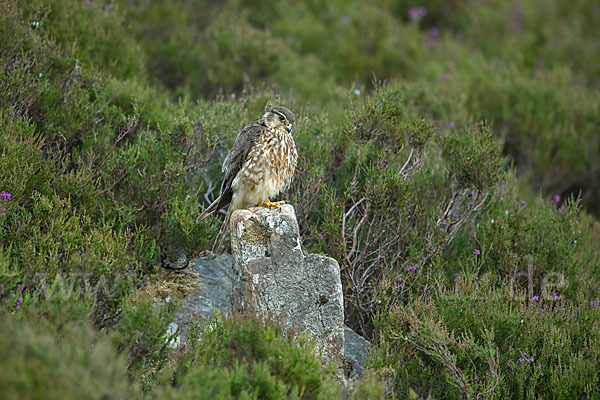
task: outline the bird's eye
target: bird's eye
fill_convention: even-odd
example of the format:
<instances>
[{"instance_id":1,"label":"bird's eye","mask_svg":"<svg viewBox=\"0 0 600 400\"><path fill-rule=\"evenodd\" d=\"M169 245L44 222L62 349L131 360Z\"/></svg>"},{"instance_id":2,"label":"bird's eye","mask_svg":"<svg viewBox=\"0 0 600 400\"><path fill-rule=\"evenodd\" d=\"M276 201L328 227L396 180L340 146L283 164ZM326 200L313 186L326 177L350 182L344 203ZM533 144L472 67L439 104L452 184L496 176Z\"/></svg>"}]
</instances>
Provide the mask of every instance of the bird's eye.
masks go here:
<instances>
[{"instance_id":1,"label":"bird's eye","mask_svg":"<svg viewBox=\"0 0 600 400\"><path fill-rule=\"evenodd\" d=\"M283 118L285 117L280 115L279 118L280 121L284 121L285 118Z\"/></svg>"}]
</instances>

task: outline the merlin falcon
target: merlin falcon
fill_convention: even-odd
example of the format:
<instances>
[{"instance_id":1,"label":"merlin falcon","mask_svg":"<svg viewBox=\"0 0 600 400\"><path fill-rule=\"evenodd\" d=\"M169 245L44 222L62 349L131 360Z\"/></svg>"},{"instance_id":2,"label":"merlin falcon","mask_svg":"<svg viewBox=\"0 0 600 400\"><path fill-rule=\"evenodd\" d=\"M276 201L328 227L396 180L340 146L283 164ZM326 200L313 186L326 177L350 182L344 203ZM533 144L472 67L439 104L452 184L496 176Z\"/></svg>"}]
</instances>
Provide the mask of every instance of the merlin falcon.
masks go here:
<instances>
[{"instance_id":1,"label":"merlin falcon","mask_svg":"<svg viewBox=\"0 0 600 400\"><path fill-rule=\"evenodd\" d=\"M232 211L257 206L278 208L284 201L270 202L273 198L288 189L293 179L298 157L296 146L291 133L294 127L295 119L291 111L284 107L272 107L267 109L260 119L246 126L238 135L222 166L224 177L218 198L203 211L197 220L198 223L224 207L229 206L222 226L213 246L213 252L220 252L225 246L225 240Z\"/></svg>"}]
</instances>

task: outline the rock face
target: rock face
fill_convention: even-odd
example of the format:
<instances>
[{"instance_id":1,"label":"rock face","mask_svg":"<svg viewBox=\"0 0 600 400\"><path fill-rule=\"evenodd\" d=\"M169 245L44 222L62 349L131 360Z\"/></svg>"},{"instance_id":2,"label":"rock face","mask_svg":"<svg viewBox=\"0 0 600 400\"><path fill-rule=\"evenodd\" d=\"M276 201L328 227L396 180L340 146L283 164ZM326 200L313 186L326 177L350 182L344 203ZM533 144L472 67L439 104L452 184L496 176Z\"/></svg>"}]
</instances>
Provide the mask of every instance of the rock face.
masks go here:
<instances>
[{"instance_id":1,"label":"rock face","mask_svg":"<svg viewBox=\"0 0 600 400\"><path fill-rule=\"evenodd\" d=\"M200 315L204 317L209 317L213 315L215 308L222 313L227 313L231 310L232 270L232 259L230 254L223 254L214 259L196 258L191 261L190 266L198 274L200 281L199 287L195 289L184 299L183 303L175 314L175 321L182 335L187 337L187 329L189 320L191 315Z\"/></svg>"},{"instance_id":2,"label":"rock face","mask_svg":"<svg viewBox=\"0 0 600 400\"><path fill-rule=\"evenodd\" d=\"M367 360L367 354L370 344L367 340L355 332L351 328L344 326L344 354L346 359L350 364L349 378L354 379L358 378L363 370Z\"/></svg>"},{"instance_id":3,"label":"rock face","mask_svg":"<svg viewBox=\"0 0 600 400\"><path fill-rule=\"evenodd\" d=\"M319 255L304 255L300 242L298 225L293 207L289 205L283 205L280 210L263 208L256 208L234 211L231 220L233 268L232 309L238 312L253 312L280 320L286 328L308 332L315 338L324 363L341 360L344 350L343 301L339 265L334 259Z\"/></svg>"}]
</instances>

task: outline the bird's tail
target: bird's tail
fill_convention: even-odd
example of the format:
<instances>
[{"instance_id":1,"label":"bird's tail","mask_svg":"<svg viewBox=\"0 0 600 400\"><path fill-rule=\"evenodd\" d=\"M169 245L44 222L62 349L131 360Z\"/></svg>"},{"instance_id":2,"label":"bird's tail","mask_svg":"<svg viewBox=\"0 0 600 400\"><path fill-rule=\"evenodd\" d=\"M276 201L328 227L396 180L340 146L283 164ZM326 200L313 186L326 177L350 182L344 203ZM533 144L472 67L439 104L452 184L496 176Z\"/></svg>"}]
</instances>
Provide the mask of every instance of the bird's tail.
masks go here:
<instances>
[{"instance_id":1,"label":"bird's tail","mask_svg":"<svg viewBox=\"0 0 600 400\"><path fill-rule=\"evenodd\" d=\"M211 203L199 216L195 222L199 223L218 210L218 206L220 201L221 201L221 197L219 196L216 200Z\"/></svg>"},{"instance_id":2,"label":"bird's tail","mask_svg":"<svg viewBox=\"0 0 600 400\"><path fill-rule=\"evenodd\" d=\"M213 246L212 251L215 254L220 254L224 252L229 250L231 237L231 232L229 226L231 217L233 210L231 203L228 208L227 213Z\"/></svg>"}]
</instances>

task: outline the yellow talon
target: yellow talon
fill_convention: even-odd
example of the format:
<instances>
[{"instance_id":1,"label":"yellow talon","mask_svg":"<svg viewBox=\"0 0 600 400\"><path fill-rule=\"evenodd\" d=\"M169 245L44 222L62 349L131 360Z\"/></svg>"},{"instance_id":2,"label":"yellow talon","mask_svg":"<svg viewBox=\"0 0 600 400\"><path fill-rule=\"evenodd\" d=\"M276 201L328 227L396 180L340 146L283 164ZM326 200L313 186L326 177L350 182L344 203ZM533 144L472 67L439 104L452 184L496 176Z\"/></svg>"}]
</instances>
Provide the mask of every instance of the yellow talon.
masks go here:
<instances>
[{"instance_id":1,"label":"yellow talon","mask_svg":"<svg viewBox=\"0 0 600 400\"><path fill-rule=\"evenodd\" d=\"M258 207L264 207L280 209L280 205L286 204L285 203L285 201L281 200L283 201L272 202L268 199L258 205Z\"/></svg>"}]
</instances>

